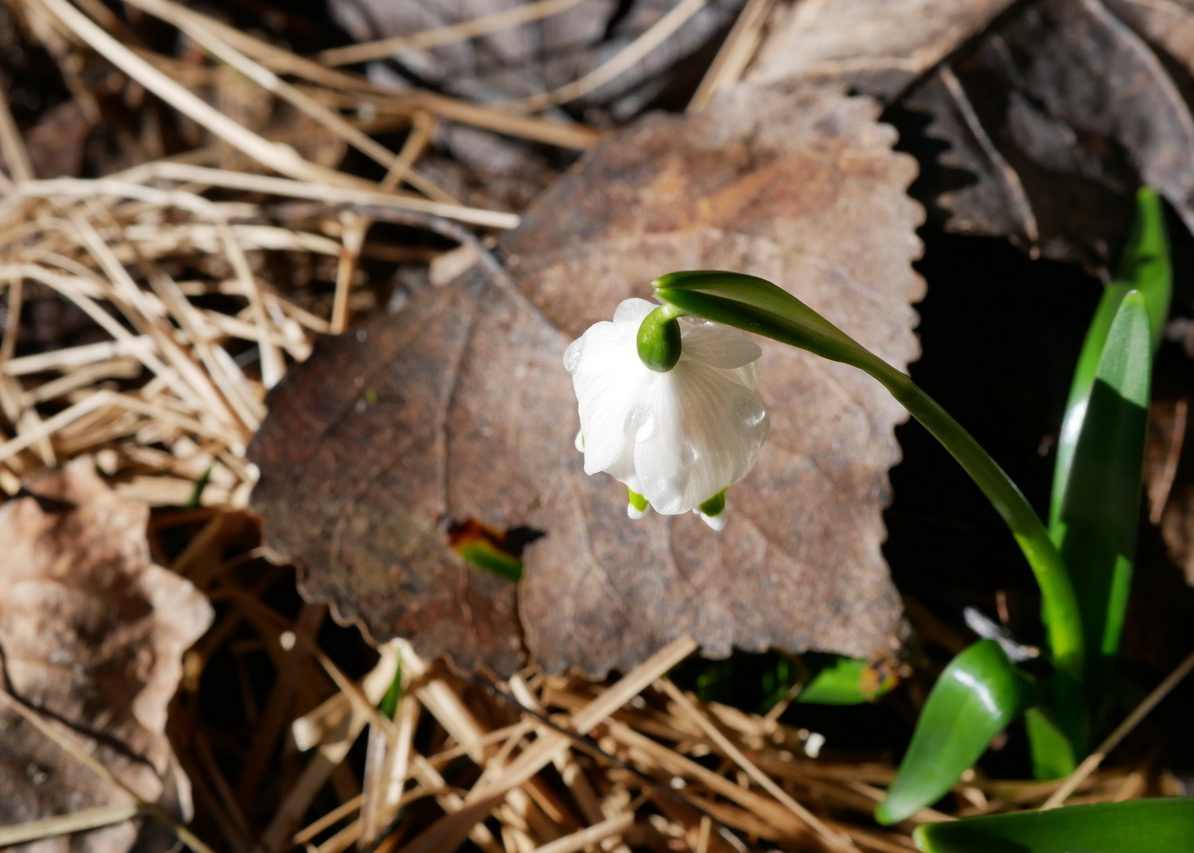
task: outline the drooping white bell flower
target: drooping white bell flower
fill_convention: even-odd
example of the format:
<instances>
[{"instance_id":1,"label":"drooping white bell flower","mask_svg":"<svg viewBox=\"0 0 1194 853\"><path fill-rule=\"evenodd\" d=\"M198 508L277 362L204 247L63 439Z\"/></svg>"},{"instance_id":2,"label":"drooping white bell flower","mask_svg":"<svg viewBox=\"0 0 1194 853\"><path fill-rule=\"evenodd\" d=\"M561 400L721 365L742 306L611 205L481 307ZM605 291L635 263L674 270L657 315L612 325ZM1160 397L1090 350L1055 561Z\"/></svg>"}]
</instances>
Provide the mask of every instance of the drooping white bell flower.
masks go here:
<instances>
[{"instance_id":1,"label":"drooping white bell flower","mask_svg":"<svg viewBox=\"0 0 1194 853\"><path fill-rule=\"evenodd\" d=\"M713 529L725 527L724 490L746 476L753 464L770 428L767 410L754 390L759 376L760 347L745 336L725 326L689 317L680 317L680 359L666 373L648 368L639 357L636 340L641 323L658 306L643 299L628 299L619 305L612 320L596 323L568 347L563 358L578 397L581 428L576 444L585 454L585 473L607 472L630 489L629 515L641 518L648 504L664 515L698 512Z\"/></svg>"}]
</instances>

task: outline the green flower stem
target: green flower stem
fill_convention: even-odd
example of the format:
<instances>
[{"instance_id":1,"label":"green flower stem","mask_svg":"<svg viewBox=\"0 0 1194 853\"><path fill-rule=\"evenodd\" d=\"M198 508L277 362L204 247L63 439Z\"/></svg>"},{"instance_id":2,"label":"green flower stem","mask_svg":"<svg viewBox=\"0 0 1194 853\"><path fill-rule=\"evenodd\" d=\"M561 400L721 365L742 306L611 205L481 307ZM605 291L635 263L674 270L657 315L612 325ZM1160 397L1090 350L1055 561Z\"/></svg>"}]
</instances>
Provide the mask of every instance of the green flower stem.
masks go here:
<instances>
[{"instance_id":1,"label":"green flower stem","mask_svg":"<svg viewBox=\"0 0 1194 853\"><path fill-rule=\"evenodd\" d=\"M869 366L857 365L879 381L952 455L981 490L1008 526L1033 571L1041 592L1043 614L1051 653L1057 676L1051 684L1058 721L1070 740L1070 749L1064 761L1072 761L1073 755L1085 755L1087 735L1081 685L1084 672L1084 644L1081 614L1072 580L1046 527L1018 487L972 436L947 412L907 376L876 357L870 356L873 361Z\"/></svg>"},{"instance_id":2,"label":"green flower stem","mask_svg":"<svg viewBox=\"0 0 1194 853\"><path fill-rule=\"evenodd\" d=\"M871 353L823 317L774 284L753 276L721 271L674 272L654 281L655 295L667 305L691 315L737 327L861 369L879 381L955 457L1004 520L1027 559L1040 588L1050 649L1059 678L1055 698L1055 710L1066 733L1082 741L1083 715L1080 703L1084 651L1080 615L1072 581L1043 522L1011 479L965 429L906 375Z\"/></svg>"},{"instance_id":3,"label":"green flower stem","mask_svg":"<svg viewBox=\"0 0 1194 853\"><path fill-rule=\"evenodd\" d=\"M957 460L1007 524L1034 572L1042 594L1044 613L1050 632L1051 649L1058 667L1068 669L1064 662L1078 663L1082 655L1081 629L1077 601L1070 578L1044 524L1017 486L972 436L947 412L906 375L868 353L873 363L856 365L878 380Z\"/></svg>"}]
</instances>

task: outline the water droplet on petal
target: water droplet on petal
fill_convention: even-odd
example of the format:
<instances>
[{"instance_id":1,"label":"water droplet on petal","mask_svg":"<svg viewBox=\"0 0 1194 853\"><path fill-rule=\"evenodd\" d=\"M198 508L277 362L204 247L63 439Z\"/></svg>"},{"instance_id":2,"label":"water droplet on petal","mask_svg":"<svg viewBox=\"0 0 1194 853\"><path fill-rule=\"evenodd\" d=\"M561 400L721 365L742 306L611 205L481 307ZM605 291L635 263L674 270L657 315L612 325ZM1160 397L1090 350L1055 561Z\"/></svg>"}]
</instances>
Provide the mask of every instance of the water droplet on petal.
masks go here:
<instances>
[{"instance_id":1,"label":"water droplet on petal","mask_svg":"<svg viewBox=\"0 0 1194 853\"><path fill-rule=\"evenodd\" d=\"M565 351L563 359L565 369L570 373L574 373L579 366L583 352L583 345L584 339L583 336L570 344Z\"/></svg>"},{"instance_id":2,"label":"water droplet on petal","mask_svg":"<svg viewBox=\"0 0 1194 853\"><path fill-rule=\"evenodd\" d=\"M657 427L655 419L647 406L639 404L633 407L628 413L624 428L624 434L636 443L647 441L653 436Z\"/></svg>"},{"instance_id":3,"label":"water droplet on petal","mask_svg":"<svg viewBox=\"0 0 1194 853\"><path fill-rule=\"evenodd\" d=\"M739 414L739 419L741 424L744 428L749 429L757 426L767 418L767 414L766 409L759 405L744 402L740 407Z\"/></svg>"}]
</instances>

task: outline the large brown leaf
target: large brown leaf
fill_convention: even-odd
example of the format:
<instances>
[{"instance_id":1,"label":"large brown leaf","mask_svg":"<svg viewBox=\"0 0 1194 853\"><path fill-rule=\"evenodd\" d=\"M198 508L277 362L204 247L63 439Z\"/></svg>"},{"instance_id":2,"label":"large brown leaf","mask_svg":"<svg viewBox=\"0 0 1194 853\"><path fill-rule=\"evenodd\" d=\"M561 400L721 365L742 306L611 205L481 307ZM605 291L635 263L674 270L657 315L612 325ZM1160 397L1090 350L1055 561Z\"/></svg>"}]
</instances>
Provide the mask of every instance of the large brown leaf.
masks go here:
<instances>
[{"instance_id":1,"label":"large brown leaf","mask_svg":"<svg viewBox=\"0 0 1194 853\"><path fill-rule=\"evenodd\" d=\"M189 582L151 562L145 534L148 508L113 493L97 476L89 459L82 458L29 484L34 497L17 497L0 508L0 639L4 689L10 697L0 711L0 824L7 825L70 814L87 808L133 802L129 794L103 778L33 726L8 703L20 703L109 770L127 786L181 821L190 816L189 786L165 735L167 708L181 677L181 655L206 629L213 617L208 602ZM87 851L162 850L173 846L173 831L155 820L125 823L32 844L26 849Z\"/></svg>"},{"instance_id":2,"label":"large brown leaf","mask_svg":"<svg viewBox=\"0 0 1194 853\"><path fill-rule=\"evenodd\" d=\"M859 373L765 341L760 393L772 408L772 434L753 473L730 492L730 525L718 535L692 516L625 519L625 489L606 476L586 477L572 443L577 426L574 397L560 358L567 343L630 295L648 296L650 278L677 268L735 268L777 280L892 362L903 365L916 354L911 303L922 296L922 283L912 270L921 211L904 193L916 170L910 158L891 152L894 132L876 121L877 105L826 91L743 88L730 93L695 119L654 115L609 138L541 199L500 246L518 287L479 267L446 287L422 291L397 315L378 319L356 333L329 340L271 396L271 414L248 451L262 471L252 504L265 516L269 541L303 568L307 591L364 622L376 636L408 635L423 654L450 654L460 666L510 672L529 655L550 671L575 665L593 674L632 666L670 639L690 632L711 656L743 648L824 649L865 657L896 644L901 612L880 551L888 469L900 456L891 430L904 414L876 383ZM526 524L547 534L526 550L526 578L516 587L467 564L447 547L446 522L467 517L503 530Z\"/></svg>"}]
</instances>

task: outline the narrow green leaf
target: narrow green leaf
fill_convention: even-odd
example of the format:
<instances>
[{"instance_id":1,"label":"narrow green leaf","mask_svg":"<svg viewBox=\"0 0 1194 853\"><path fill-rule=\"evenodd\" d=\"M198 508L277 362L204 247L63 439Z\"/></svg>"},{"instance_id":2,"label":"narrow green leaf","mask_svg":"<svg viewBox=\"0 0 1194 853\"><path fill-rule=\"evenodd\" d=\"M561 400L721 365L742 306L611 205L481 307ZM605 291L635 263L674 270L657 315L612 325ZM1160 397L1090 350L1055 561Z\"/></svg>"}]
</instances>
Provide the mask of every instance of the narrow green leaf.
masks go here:
<instances>
[{"instance_id":1,"label":"narrow green leaf","mask_svg":"<svg viewBox=\"0 0 1194 853\"><path fill-rule=\"evenodd\" d=\"M470 542L458 546L454 549L468 562L473 565L506 580L517 582L522 580L524 572L524 565L522 561L505 553L485 542Z\"/></svg>"},{"instance_id":2,"label":"narrow green leaf","mask_svg":"<svg viewBox=\"0 0 1194 853\"><path fill-rule=\"evenodd\" d=\"M950 662L931 691L919 718L908 751L886 796L876 810L876 819L882 824L893 824L938 800L985 751L993 737L1004 729L1016 716L1035 703L1037 697L1032 683L1009 660L995 640L983 639L971 645Z\"/></svg>"},{"instance_id":3,"label":"narrow green leaf","mask_svg":"<svg viewBox=\"0 0 1194 853\"><path fill-rule=\"evenodd\" d=\"M1168 239L1165 227L1163 206L1157 192L1146 185L1137 190L1135 219L1117 271L1116 280L1143 292L1148 300L1155 349L1159 345L1169 309L1172 272Z\"/></svg>"},{"instance_id":4,"label":"narrow green leaf","mask_svg":"<svg viewBox=\"0 0 1194 853\"><path fill-rule=\"evenodd\" d=\"M1059 522L1074 452L1079 438L1098 366L1112 322L1125 295L1132 290L1141 291L1148 306L1151 345L1154 352L1160 344L1171 298L1172 276L1168 242L1164 226L1162 205L1154 190L1145 186L1137 192L1137 209L1132 231L1120 262L1117 276L1106 288L1090 324L1075 371L1059 437L1050 510L1050 526L1055 527Z\"/></svg>"},{"instance_id":5,"label":"narrow green leaf","mask_svg":"<svg viewBox=\"0 0 1194 853\"><path fill-rule=\"evenodd\" d=\"M203 473L195 484L191 494L185 506L188 509L195 509L201 507L202 496L210 482L213 471L213 466L209 465L205 469Z\"/></svg>"},{"instance_id":6,"label":"narrow green leaf","mask_svg":"<svg viewBox=\"0 0 1194 853\"><path fill-rule=\"evenodd\" d=\"M993 815L919 826L913 833L913 840L923 853L1144 853L1189 853L1194 847L1194 800L1173 798L1081 805L1047 811Z\"/></svg>"},{"instance_id":7,"label":"narrow green leaf","mask_svg":"<svg viewBox=\"0 0 1194 853\"><path fill-rule=\"evenodd\" d=\"M1072 736L1066 733L1045 707L1032 707L1025 712L1024 723L1031 747L1032 771L1035 779L1057 779L1068 775L1074 771L1081 756L1076 755ZM1086 719L1074 723L1069 728L1080 733L1083 741L1088 740ZM1042 686L1042 692L1046 691L1051 685L1047 683Z\"/></svg>"},{"instance_id":8,"label":"narrow green leaf","mask_svg":"<svg viewBox=\"0 0 1194 853\"><path fill-rule=\"evenodd\" d=\"M475 566L502 578L516 583L522 580L525 566L520 558L522 544L511 541L510 530L504 533L489 527L475 519L469 518L449 524L448 533L449 546L465 560Z\"/></svg>"},{"instance_id":9,"label":"narrow green leaf","mask_svg":"<svg viewBox=\"0 0 1194 853\"><path fill-rule=\"evenodd\" d=\"M394 720L399 706L404 696L402 658L399 657L393 678L378 706L379 713L390 720Z\"/></svg>"},{"instance_id":10,"label":"narrow green leaf","mask_svg":"<svg viewBox=\"0 0 1194 853\"><path fill-rule=\"evenodd\" d=\"M1117 652L1124 620L1135 551L1153 357L1149 307L1143 294L1133 290L1124 295L1109 327L1093 379L1078 439L1074 447L1065 493L1052 533L1072 576L1082 616L1088 667L1085 681L1092 700L1099 700L1108 663Z\"/></svg>"}]
</instances>

